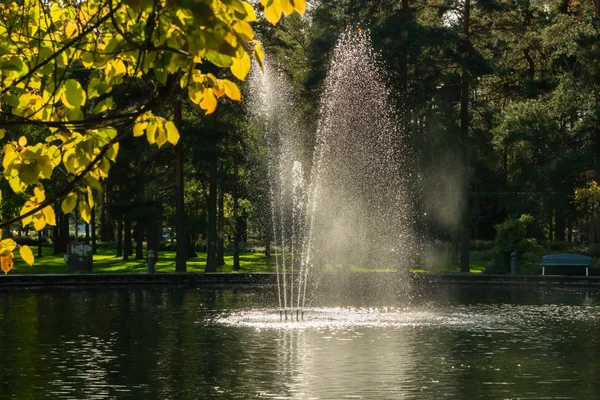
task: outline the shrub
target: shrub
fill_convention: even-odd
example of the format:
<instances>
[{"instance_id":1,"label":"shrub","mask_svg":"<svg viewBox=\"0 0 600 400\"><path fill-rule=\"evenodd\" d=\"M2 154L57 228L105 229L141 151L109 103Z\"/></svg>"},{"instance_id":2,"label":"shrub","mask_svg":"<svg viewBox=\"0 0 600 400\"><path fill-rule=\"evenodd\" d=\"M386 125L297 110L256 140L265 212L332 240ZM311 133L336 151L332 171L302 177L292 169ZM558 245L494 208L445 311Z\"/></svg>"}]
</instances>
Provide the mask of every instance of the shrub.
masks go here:
<instances>
[{"instance_id":1,"label":"shrub","mask_svg":"<svg viewBox=\"0 0 600 400\"><path fill-rule=\"evenodd\" d=\"M533 221L533 217L525 214L518 218L511 218L495 226L497 234L494 243L492 262L486 268L484 272L489 273L503 274L510 272L510 258L513 251L517 253L519 269L520 273L530 270L537 264L538 254L542 249L534 238L528 238L528 233L529 227Z\"/></svg>"},{"instance_id":2,"label":"shrub","mask_svg":"<svg viewBox=\"0 0 600 400\"><path fill-rule=\"evenodd\" d=\"M481 252L493 250L495 243L496 242L492 241L477 240L472 243L471 249L474 251L481 251Z\"/></svg>"}]
</instances>

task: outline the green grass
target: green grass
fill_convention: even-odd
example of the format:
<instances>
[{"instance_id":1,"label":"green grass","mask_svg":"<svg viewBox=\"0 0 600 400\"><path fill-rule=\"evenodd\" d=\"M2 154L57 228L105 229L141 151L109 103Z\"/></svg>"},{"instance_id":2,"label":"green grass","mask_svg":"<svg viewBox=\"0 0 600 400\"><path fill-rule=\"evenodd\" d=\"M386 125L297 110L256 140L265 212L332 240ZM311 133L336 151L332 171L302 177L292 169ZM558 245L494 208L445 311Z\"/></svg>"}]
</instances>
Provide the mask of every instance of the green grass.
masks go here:
<instances>
[{"instance_id":1,"label":"green grass","mask_svg":"<svg viewBox=\"0 0 600 400\"><path fill-rule=\"evenodd\" d=\"M32 248L36 257L33 267L27 266L20 257L17 250L15 254L15 264L11 274L56 274L67 273L66 266L62 255L52 255L52 247L43 247L43 257L37 257L37 247ZM146 260L135 260L132 256L130 261L125 262L120 258L115 257L115 248L99 248L98 253L94 256L93 273L143 273L147 272ZM225 265L218 267L217 272L245 273L250 272L275 272L274 254L271 269L266 265L264 253L260 252L242 253L240 257L240 271L233 271L233 253L225 253ZM175 272L175 251L160 251L159 260L154 270L159 273ZM199 253L198 257L187 260L187 272L204 272L206 260L206 253ZM412 272L459 273L459 265L444 264L438 266L433 270L413 269ZM471 273L482 273L488 261L472 259L471 266ZM377 269L360 267L352 264L349 271L356 272L391 272L395 270L381 268ZM341 266L326 265L326 271L333 272L341 270Z\"/></svg>"},{"instance_id":2,"label":"green grass","mask_svg":"<svg viewBox=\"0 0 600 400\"><path fill-rule=\"evenodd\" d=\"M94 256L93 267L93 273L138 273L147 272L146 260L136 260L130 256L131 261L124 262L121 257L115 257L115 248L100 248ZM37 257L37 247L32 248L36 257L33 267L27 266L18 255L18 251L15 252L15 264L11 273L20 274L54 274L67 273L63 255L53 255L51 247L43 247L43 257ZM240 257L240 272L270 272L265 262L264 253L242 253ZM160 251L159 260L155 267L155 271L160 273L175 272L175 251ZM206 260L206 253L199 253L198 257L187 260L187 272L204 272ZM226 253L225 258L226 265L217 268L217 272L233 272L233 257L232 253Z\"/></svg>"}]
</instances>

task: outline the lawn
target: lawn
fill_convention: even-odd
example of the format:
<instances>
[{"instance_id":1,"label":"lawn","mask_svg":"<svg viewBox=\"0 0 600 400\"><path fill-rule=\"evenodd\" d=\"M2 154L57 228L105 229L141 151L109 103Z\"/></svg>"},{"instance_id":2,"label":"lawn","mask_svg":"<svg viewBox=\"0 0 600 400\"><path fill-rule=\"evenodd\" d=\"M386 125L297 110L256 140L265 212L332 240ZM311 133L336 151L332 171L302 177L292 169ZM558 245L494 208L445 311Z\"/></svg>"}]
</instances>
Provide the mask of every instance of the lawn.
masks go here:
<instances>
[{"instance_id":1,"label":"lawn","mask_svg":"<svg viewBox=\"0 0 600 400\"><path fill-rule=\"evenodd\" d=\"M146 260L136 260L132 257L126 262L115 256L115 248L99 248L98 253L94 255L93 273L138 273L147 272ZM15 254L15 264L11 273L20 274L51 274L66 273L66 265L62 255L52 255L52 247L44 247L42 258L37 257L37 248L31 248L36 255L36 259L33 267L27 266L20 257L17 250ZM264 253L243 253L240 257L240 272L270 272L264 260ZM175 251L160 251L159 260L155 267L155 271L160 273L175 272ZM206 260L206 253L199 253L198 257L187 260L187 272L204 272ZM233 256L230 252L225 254L225 265L217 268L217 272L233 272Z\"/></svg>"},{"instance_id":2,"label":"lawn","mask_svg":"<svg viewBox=\"0 0 600 400\"><path fill-rule=\"evenodd\" d=\"M135 260L132 256L130 261L125 262L120 258L115 257L115 248L99 248L98 253L94 256L93 273L142 273L147 272L146 260ZM66 266L62 255L53 255L51 247L44 247L42 258L37 257L37 246L32 249L36 255L36 259L33 267L27 266L20 257L17 250L15 254L15 264L11 274L57 274L66 273ZM270 269L266 264L264 253L259 252L241 253L240 258L241 271L233 271L233 253L225 253L225 265L218 267L216 272L239 272L243 273L252 272L275 272L274 260ZM154 270L159 273L175 272L175 251L160 251L159 260ZM206 253L199 253L198 257L187 260L187 272L204 272L206 260ZM414 269L410 271L414 272L459 273L459 265L445 265L432 270ZM483 273L487 260L472 260L471 267L471 273ZM384 269L369 269L351 265L351 272L370 272L389 271ZM340 269L328 265L326 270L333 271Z\"/></svg>"}]
</instances>

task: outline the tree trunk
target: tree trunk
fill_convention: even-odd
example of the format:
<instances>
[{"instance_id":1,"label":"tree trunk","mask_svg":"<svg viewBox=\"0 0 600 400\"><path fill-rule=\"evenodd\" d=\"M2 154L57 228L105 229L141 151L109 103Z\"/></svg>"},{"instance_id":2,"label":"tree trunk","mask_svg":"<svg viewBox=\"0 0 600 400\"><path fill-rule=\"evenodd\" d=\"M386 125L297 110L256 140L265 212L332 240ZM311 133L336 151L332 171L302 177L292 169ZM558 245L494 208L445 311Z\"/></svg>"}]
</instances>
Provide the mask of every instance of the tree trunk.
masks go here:
<instances>
[{"instance_id":1,"label":"tree trunk","mask_svg":"<svg viewBox=\"0 0 600 400\"><path fill-rule=\"evenodd\" d=\"M91 209L91 240L92 250L95 255L97 252L97 245L96 228L97 230L96 221L96 210L97 206L96 206Z\"/></svg>"},{"instance_id":2,"label":"tree trunk","mask_svg":"<svg viewBox=\"0 0 600 400\"><path fill-rule=\"evenodd\" d=\"M205 272L216 272L217 225L217 156L216 151L210 161L208 208L208 221L207 244L207 258Z\"/></svg>"},{"instance_id":3,"label":"tree trunk","mask_svg":"<svg viewBox=\"0 0 600 400\"><path fill-rule=\"evenodd\" d=\"M220 176L221 176L219 188L218 193L218 233L216 261L216 266L221 266L225 265L224 254L224 227L225 223L224 210L224 193L223 174L222 170Z\"/></svg>"},{"instance_id":4,"label":"tree trunk","mask_svg":"<svg viewBox=\"0 0 600 400\"><path fill-rule=\"evenodd\" d=\"M157 259L158 261L158 253L160 245L161 231L161 224L158 215L155 214L147 223L146 227L147 247L147 251L151 250L155 251Z\"/></svg>"},{"instance_id":5,"label":"tree trunk","mask_svg":"<svg viewBox=\"0 0 600 400\"><path fill-rule=\"evenodd\" d=\"M555 227L554 239L560 241L565 241L565 217L564 208L561 204L557 204L555 210L555 224L554 229Z\"/></svg>"},{"instance_id":6,"label":"tree trunk","mask_svg":"<svg viewBox=\"0 0 600 400\"><path fill-rule=\"evenodd\" d=\"M184 192L184 157L183 140L181 136L179 141L175 147L175 172L176 194L176 272L187 272L187 255L188 257L187 242ZM181 100L177 100L174 107L174 123L181 134L182 131Z\"/></svg>"},{"instance_id":7,"label":"tree trunk","mask_svg":"<svg viewBox=\"0 0 600 400\"><path fill-rule=\"evenodd\" d=\"M67 249L70 236L69 234L70 222L70 218L69 214L63 214L61 228L59 232L60 238L60 253L65 254L67 253Z\"/></svg>"},{"instance_id":8,"label":"tree trunk","mask_svg":"<svg viewBox=\"0 0 600 400\"><path fill-rule=\"evenodd\" d=\"M265 262L268 267L270 267L271 263L271 240L269 236L269 235L266 236L265 245Z\"/></svg>"},{"instance_id":9,"label":"tree trunk","mask_svg":"<svg viewBox=\"0 0 600 400\"><path fill-rule=\"evenodd\" d=\"M38 253L37 257L40 258L43 256L42 240L43 236L43 230L39 230L41 231L38 231Z\"/></svg>"},{"instance_id":10,"label":"tree trunk","mask_svg":"<svg viewBox=\"0 0 600 400\"><path fill-rule=\"evenodd\" d=\"M129 217L125 217L124 226L124 242L123 257L123 261L129 261L129 256L133 254L132 244L131 225L131 221Z\"/></svg>"},{"instance_id":11,"label":"tree trunk","mask_svg":"<svg viewBox=\"0 0 600 400\"><path fill-rule=\"evenodd\" d=\"M58 217L57 220L58 223L52 229L53 252L54 256L60 254L60 245L59 226L61 225L63 216L62 211L59 211Z\"/></svg>"},{"instance_id":12,"label":"tree trunk","mask_svg":"<svg viewBox=\"0 0 600 400\"><path fill-rule=\"evenodd\" d=\"M86 244L89 244L90 242L90 225L87 223L85 223L85 238L84 240Z\"/></svg>"},{"instance_id":13,"label":"tree trunk","mask_svg":"<svg viewBox=\"0 0 600 400\"><path fill-rule=\"evenodd\" d=\"M233 270L238 271L240 270L240 262L239 258L240 254L240 236L239 211L238 213L239 207L238 178L238 168L237 161L234 165L234 175L233 179L234 183L233 198L234 202L233 206L234 228L234 243L233 266Z\"/></svg>"},{"instance_id":14,"label":"tree trunk","mask_svg":"<svg viewBox=\"0 0 600 400\"><path fill-rule=\"evenodd\" d=\"M117 234L116 253L116 257L122 257L123 255L123 217L119 215L117 222Z\"/></svg>"},{"instance_id":15,"label":"tree trunk","mask_svg":"<svg viewBox=\"0 0 600 400\"><path fill-rule=\"evenodd\" d=\"M144 259L143 248L144 230L144 226L138 221L136 224L135 236L136 244L136 254L135 258L138 260Z\"/></svg>"},{"instance_id":16,"label":"tree trunk","mask_svg":"<svg viewBox=\"0 0 600 400\"><path fill-rule=\"evenodd\" d=\"M468 147L469 143L469 73L466 58L462 63L461 92L461 105L460 109L461 129L461 142L463 161L467 178L465 184L463 218L460 239L460 271L466 273L470 272L470 257L469 250L471 219L471 215L469 203L469 189L470 185L469 168L469 151ZM470 0L464 0L463 27L463 33L465 42L469 40L470 8Z\"/></svg>"},{"instance_id":17,"label":"tree trunk","mask_svg":"<svg viewBox=\"0 0 600 400\"><path fill-rule=\"evenodd\" d=\"M549 241L553 241L554 239L554 235L553 237L554 231L553 223L554 211L552 207L548 215L548 231L547 240Z\"/></svg>"},{"instance_id":18,"label":"tree trunk","mask_svg":"<svg viewBox=\"0 0 600 400\"><path fill-rule=\"evenodd\" d=\"M112 194L112 186L107 184L106 190L102 199L102 205L100 219L100 237L101 241L106 242L114 241L114 225L113 220L109 212L108 207L108 200Z\"/></svg>"}]
</instances>

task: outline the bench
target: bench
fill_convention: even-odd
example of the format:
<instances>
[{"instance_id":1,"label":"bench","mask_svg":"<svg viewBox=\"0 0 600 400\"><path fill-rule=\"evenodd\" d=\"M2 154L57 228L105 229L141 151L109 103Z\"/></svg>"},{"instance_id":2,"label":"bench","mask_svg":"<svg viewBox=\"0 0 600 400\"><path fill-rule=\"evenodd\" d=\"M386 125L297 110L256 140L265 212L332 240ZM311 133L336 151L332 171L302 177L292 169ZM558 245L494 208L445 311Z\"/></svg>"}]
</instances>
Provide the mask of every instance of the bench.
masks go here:
<instances>
[{"instance_id":1,"label":"bench","mask_svg":"<svg viewBox=\"0 0 600 400\"><path fill-rule=\"evenodd\" d=\"M586 267L586 276L589 276L589 268L592 262L592 258L588 256L581 255L575 254L555 254L543 256L542 267L542 275L545 275L545 271L546 267Z\"/></svg>"}]
</instances>

